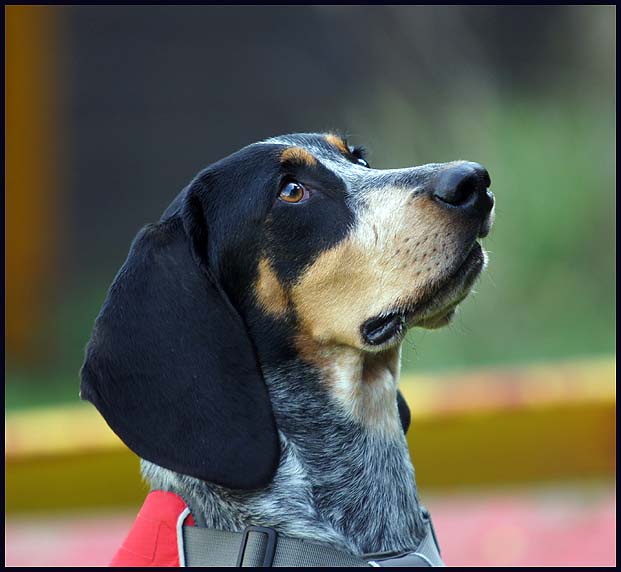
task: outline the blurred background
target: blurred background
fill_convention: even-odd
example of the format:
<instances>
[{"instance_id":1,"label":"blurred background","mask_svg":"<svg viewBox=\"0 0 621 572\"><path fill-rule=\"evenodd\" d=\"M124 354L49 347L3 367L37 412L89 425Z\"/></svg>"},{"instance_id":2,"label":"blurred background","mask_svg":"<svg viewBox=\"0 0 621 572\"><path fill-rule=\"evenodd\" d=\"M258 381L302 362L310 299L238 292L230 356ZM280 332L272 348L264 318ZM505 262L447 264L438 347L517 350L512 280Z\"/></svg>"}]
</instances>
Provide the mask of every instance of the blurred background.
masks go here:
<instances>
[{"instance_id":1,"label":"blurred background","mask_svg":"<svg viewBox=\"0 0 621 572\"><path fill-rule=\"evenodd\" d=\"M432 511L447 564L615 564L616 276L616 7L603 6L482 6L78 7L10 6L5 9L5 183L5 359L7 564L107 564L130 527L144 496L136 460L109 433L88 405L78 404L78 372L94 318L137 230L157 219L178 191L203 167L249 143L287 132L338 130L368 149L372 167L390 168L463 159L481 162L490 172L497 201L496 226L484 245L490 252L489 268L449 329L409 334L404 357L404 386L415 419L409 437L423 499ZM50 539L41 549L42 532Z\"/></svg>"}]
</instances>

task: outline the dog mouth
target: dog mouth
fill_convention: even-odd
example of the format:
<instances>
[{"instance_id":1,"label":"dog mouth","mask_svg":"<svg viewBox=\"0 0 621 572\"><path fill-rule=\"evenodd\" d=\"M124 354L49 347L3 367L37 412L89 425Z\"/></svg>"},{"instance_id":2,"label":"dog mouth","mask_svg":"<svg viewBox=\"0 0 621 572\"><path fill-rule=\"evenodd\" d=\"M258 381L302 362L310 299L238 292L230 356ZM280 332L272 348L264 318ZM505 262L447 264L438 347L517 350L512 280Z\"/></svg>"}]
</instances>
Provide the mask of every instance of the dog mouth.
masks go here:
<instances>
[{"instance_id":1,"label":"dog mouth","mask_svg":"<svg viewBox=\"0 0 621 572\"><path fill-rule=\"evenodd\" d=\"M407 303L368 319L361 327L361 335L366 344L378 348L402 339L410 328L418 326L430 329L435 329L448 324L454 315L457 307L467 296L486 263L486 255L478 242L474 242L470 250L460 265L449 277L442 280L431 288L428 294L414 303Z\"/></svg>"}]
</instances>

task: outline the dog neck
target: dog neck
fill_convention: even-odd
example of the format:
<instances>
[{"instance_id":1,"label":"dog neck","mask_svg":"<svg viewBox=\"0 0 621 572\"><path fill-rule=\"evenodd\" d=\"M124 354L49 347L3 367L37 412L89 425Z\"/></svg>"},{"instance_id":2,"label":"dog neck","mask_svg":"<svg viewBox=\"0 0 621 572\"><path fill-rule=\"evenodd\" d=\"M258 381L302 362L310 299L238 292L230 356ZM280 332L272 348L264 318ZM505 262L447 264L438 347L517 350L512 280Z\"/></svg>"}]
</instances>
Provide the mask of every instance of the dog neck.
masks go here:
<instances>
[{"instance_id":1,"label":"dog neck","mask_svg":"<svg viewBox=\"0 0 621 572\"><path fill-rule=\"evenodd\" d=\"M249 524L273 527L282 533L318 542L327 542L357 554L410 549L415 548L423 533L413 469L398 413L396 395L399 372L400 347L381 354L366 355L349 347L319 347L315 345L304 352L312 359L297 355L289 359L261 362L281 440L281 460L273 481L267 488L256 491L234 491L169 471L143 461L143 474L153 488L173 491L182 496L205 526L241 532Z\"/></svg>"},{"instance_id":2,"label":"dog neck","mask_svg":"<svg viewBox=\"0 0 621 572\"><path fill-rule=\"evenodd\" d=\"M418 500L413 470L397 407L396 393L400 368L400 347L378 354L365 354L351 347L312 347L313 364L298 360L267 372L266 378L278 426L298 455L312 486L314 501L319 518L328 522L361 552L372 552L412 548L414 539L421 534L421 524L418 518Z\"/></svg>"}]
</instances>

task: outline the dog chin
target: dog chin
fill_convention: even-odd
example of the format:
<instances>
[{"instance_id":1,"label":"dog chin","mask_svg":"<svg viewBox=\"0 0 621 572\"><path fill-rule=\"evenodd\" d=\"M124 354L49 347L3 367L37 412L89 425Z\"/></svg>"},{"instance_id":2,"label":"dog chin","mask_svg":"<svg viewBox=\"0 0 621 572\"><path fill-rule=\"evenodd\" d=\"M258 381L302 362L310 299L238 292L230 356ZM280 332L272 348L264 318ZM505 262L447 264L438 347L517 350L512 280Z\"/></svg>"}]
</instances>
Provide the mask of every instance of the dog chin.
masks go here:
<instances>
[{"instance_id":1,"label":"dog chin","mask_svg":"<svg viewBox=\"0 0 621 572\"><path fill-rule=\"evenodd\" d=\"M457 309L456 304L454 306L435 315L424 319L415 325L425 329L438 329L447 325L451 322L456 313Z\"/></svg>"}]
</instances>

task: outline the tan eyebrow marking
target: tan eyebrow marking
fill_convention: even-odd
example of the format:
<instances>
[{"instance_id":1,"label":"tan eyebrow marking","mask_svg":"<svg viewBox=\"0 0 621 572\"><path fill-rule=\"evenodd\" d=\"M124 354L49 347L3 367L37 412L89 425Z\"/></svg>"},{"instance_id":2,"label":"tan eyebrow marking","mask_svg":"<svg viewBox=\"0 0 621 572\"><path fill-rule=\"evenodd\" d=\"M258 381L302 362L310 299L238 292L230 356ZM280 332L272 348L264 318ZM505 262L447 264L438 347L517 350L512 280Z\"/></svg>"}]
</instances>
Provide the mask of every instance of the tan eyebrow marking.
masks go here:
<instances>
[{"instance_id":1,"label":"tan eyebrow marking","mask_svg":"<svg viewBox=\"0 0 621 572\"><path fill-rule=\"evenodd\" d=\"M312 166L316 165L317 161L315 157L308 151L300 147L289 147L282 152L280 159L281 163L288 162L296 163L304 165Z\"/></svg>"},{"instance_id":2,"label":"tan eyebrow marking","mask_svg":"<svg viewBox=\"0 0 621 572\"><path fill-rule=\"evenodd\" d=\"M350 151L343 139L336 135L332 134L325 135L325 140L332 145L338 149L341 153L345 155L349 155Z\"/></svg>"}]
</instances>

